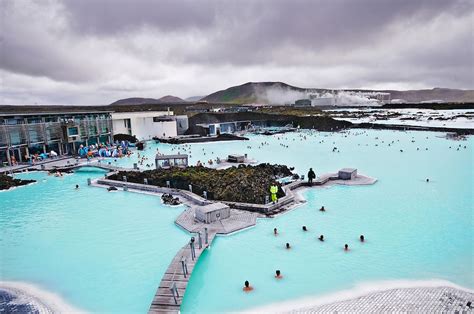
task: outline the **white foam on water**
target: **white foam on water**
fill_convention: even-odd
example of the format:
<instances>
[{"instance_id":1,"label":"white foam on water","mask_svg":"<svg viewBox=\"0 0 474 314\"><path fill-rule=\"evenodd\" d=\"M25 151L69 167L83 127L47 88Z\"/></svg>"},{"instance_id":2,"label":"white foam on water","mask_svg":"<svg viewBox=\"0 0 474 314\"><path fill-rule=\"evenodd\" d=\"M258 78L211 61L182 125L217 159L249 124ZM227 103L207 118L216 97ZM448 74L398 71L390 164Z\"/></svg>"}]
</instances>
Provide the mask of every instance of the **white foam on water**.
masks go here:
<instances>
[{"instance_id":1,"label":"white foam on water","mask_svg":"<svg viewBox=\"0 0 474 314\"><path fill-rule=\"evenodd\" d=\"M76 308L69 304L60 296L52 292L48 291L33 284L24 282L4 281L0 281L0 288L8 292L17 297L17 303L26 304L30 304L41 313L87 313L84 310Z\"/></svg>"},{"instance_id":2,"label":"white foam on water","mask_svg":"<svg viewBox=\"0 0 474 314\"><path fill-rule=\"evenodd\" d=\"M449 287L472 293L474 293L474 290L465 288L445 280L435 279L429 280L404 280L382 281L362 283L355 286L353 289L343 290L332 293L322 295L306 297L292 300L274 303L267 305L246 310L240 313L280 313L307 309L333 303L355 299L374 293L395 289L426 288L434 288Z\"/></svg>"}]
</instances>

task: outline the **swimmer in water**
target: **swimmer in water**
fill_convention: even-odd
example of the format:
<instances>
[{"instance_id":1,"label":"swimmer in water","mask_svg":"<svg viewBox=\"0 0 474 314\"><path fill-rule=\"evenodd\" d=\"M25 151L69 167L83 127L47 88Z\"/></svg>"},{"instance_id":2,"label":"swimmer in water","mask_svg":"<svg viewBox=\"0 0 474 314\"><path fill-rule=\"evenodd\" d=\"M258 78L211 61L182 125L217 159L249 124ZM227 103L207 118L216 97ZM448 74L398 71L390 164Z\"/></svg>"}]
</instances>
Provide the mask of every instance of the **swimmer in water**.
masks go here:
<instances>
[{"instance_id":1,"label":"swimmer in water","mask_svg":"<svg viewBox=\"0 0 474 314\"><path fill-rule=\"evenodd\" d=\"M277 228L274 228L274 235L278 235L278 233Z\"/></svg>"},{"instance_id":2,"label":"swimmer in water","mask_svg":"<svg viewBox=\"0 0 474 314\"><path fill-rule=\"evenodd\" d=\"M429 179L427 177L426 182L429 182Z\"/></svg>"},{"instance_id":3,"label":"swimmer in water","mask_svg":"<svg viewBox=\"0 0 474 314\"><path fill-rule=\"evenodd\" d=\"M290 249L291 248L289 243L286 243L286 249Z\"/></svg>"},{"instance_id":4,"label":"swimmer in water","mask_svg":"<svg viewBox=\"0 0 474 314\"><path fill-rule=\"evenodd\" d=\"M320 236L318 239L322 242L324 241L324 237L325 236L321 235Z\"/></svg>"},{"instance_id":5,"label":"swimmer in water","mask_svg":"<svg viewBox=\"0 0 474 314\"><path fill-rule=\"evenodd\" d=\"M303 226L302 229L303 231L307 231L307 227L305 226Z\"/></svg>"},{"instance_id":6,"label":"swimmer in water","mask_svg":"<svg viewBox=\"0 0 474 314\"><path fill-rule=\"evenodd\" d=\"M276 270L275 278L278 279L284 278L283 277L281 274L280 270Z\"/></svg>"},{"instance_id":7,"label":"swimmer in water","mask_svg":"<svg viewBox=\"0 0 474 314\"><path fill-rule=\"evenodd\" d=\"M363 242L365 241L365 239L364 235L360 235L360 241Z\"/></svg>"},{"instance_id":8,"label":"swimmer in water","mask_svg":"<svg viewBox=\"0 0 474 314\"><path fill-rule=\"evenodd\" d=\"M77 185L76 184L75 189L79 189L79 185Z\"/></svg>"},{"instance_id":9,"label":"swimmer in water","mask_svg":"<svg viewBox=\"0 0 474 314\"><path fill-rule=\"evenodd\" d=\"M249 281L245 281L243 289L243 291L248 292L252 291L254 289L252 288L254 287L250 286Z\"/></svg>"},{"instance_id":10,"label":"swimmer in water","mask_svg":"<svg viewBox=\"0 0 474 314\"><path fill-rule=\"evenodd\" d=\"M325 211L325 207L323 206L322 206L319 211L324 212Z\"/></svg>"},{"instance_id":11,"label":"swimmer in water","mask_svg":"<svg viewBox=\"0 0 474 314\"><path fill-rule=\"evenodd\" d=\"M344 250L347 251L349 250L349 248L348 244L345 244L344 246Z\"/></svg>"}]
</instances>

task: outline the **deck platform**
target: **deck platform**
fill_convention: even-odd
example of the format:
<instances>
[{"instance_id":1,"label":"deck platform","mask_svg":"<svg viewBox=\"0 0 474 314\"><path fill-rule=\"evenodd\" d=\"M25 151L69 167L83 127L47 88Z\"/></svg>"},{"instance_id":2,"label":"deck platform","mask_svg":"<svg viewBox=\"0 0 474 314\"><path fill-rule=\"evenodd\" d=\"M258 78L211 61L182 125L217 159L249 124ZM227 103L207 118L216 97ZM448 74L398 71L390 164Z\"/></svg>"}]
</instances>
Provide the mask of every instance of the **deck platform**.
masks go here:
<instances>
[{"instance_id":1,"label":"deck platform","mask_svg":"<svg viewBox=\"0 0 474 314\"><path fill-rule=\"evenodd\" d=\"M192 233L202 230L207 227L209 232L217 234L228 234L257 225L256 224L257 218L264 217L264 215L258 213L235 209L231 208L231 214L229 218L221 220L208 224L199 221L194 218L194 208L190 207L181 213L176 220L175 223L184 229Z\"/></svg>"}]
</instances>

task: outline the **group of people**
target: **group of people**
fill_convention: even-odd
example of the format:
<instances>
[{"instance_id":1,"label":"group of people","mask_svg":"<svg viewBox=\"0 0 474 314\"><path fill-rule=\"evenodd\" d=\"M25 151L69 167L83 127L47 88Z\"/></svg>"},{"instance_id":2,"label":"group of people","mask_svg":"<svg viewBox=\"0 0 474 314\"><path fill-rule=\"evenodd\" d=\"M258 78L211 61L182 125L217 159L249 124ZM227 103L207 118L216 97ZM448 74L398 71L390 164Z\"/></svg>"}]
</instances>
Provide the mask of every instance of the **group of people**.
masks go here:
<instances>
[{"instance_id":1,"label":"group of people","mask_svg":"<svg viewBox=\"0 0 474 314\"><path fill-rule=\"evenodd\" d=\"M48 153L37 153L26 155L25 156L25 160L29 162L32 165L36 164L38 162L45 160L49 158L57 158L58 156L58 154L53 150L52 150ZM17 162L14 156L12 156L12 163L13 165L17 164Z\"/></svg>"},{"instance_id":2,"label":"group of people","mask_svg":"<svg viewBox=\"0 0 474 314\"><path fill-rule=\"evenodd\" d=\"M145 163L149 158L144 155L140 155L139 151L137 154L138 162L139 165L143 166ZM147 162L146 167L150 168L152 166L148 163ZM159 154L158 148L157 150L157 154Z\"/></svg>"},{"instance_id":3,"label":"group of people","mask_svg":"<svg viewBox=\"0 0 474 314\"><path fill-rule=\"evenodd\" d=\"M129 158L132 152L129 148L129 143L126 141L122 141L114 145L108 145L103 143L101 144L93 144L88 146L80 145L77 152L80 157L90 159L94 157L108 157L119 158L127 156Z\"/></svg>"},{"instance_id":4,"label":"group of people","mask_svg":"<svg viewBox=\"0 0 474 314\"><path fill-rule=\"evenodd\" d=\"M252 291L254 289L250 284L250 283L247 279L244 283L243 291L248 292ZM275 278L277 279L281 279L284 277L283 276L280 270L276 270L275 273ZM361 234L359 238L360 242L365 242L365 236ZM291 248L291 244L287 242L284 247L288 250L292 249ZM349 245L345 243L343 250L347 252L348 250L349 252ZM275 227L273 231L275 236L279 235L278 234L278 229L276 228ZM320 235L318 239L322 242L324 242L324 236ZM306 232L308 230L306 226L302 226L302 230ZM325 206L321 207L324 208L324 207Z\"/></svg>"}]
</instances>

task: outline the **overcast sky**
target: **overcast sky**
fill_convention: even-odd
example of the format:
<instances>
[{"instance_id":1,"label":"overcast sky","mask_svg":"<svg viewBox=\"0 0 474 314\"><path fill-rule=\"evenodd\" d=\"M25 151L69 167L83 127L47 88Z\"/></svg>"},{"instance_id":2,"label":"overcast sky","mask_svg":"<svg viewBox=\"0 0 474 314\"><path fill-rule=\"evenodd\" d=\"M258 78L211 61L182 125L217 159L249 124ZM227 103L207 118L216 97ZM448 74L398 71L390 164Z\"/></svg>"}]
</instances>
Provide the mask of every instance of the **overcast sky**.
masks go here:
<instances>
[{"instance_id":1,"label":"overcast sky","mask_svg":"<svg viewBox=\"0 0 474 314\"><path fill-rule=\"evenodd\" d=\"M474 89L474 12L472 0L303 0L274 1L242 0L237 1L121 0L0 0L0 54L1 104L107 104L124 97L159 97L169 94L184 97L208 94L215 91L250 81L281 81L301 87L394 89L411 89L441 87Z\"/></svg>"}]
</instances>

